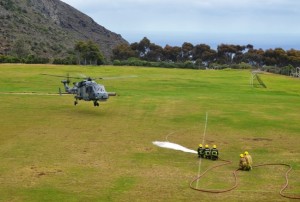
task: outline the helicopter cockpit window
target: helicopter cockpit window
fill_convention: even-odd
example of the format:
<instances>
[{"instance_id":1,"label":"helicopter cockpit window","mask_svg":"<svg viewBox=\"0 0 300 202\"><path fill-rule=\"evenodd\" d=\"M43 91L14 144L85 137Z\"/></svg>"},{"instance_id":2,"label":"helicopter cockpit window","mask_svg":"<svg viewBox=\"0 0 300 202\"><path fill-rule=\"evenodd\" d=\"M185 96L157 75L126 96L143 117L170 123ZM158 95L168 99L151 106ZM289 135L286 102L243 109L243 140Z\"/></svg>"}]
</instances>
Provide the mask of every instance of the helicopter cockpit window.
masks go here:
<instances>
[{"instance_id":1,"label":"helicopter cockpit window","mask_svg":"<svg viewBox=\"0 0 300 202\"><path fill-rule=\"evenodd\" d=\"M102 92L105 92L104 86L98 85L94 85L94 90L100 92L98 91Z\"/></svg>"}]
</instances>

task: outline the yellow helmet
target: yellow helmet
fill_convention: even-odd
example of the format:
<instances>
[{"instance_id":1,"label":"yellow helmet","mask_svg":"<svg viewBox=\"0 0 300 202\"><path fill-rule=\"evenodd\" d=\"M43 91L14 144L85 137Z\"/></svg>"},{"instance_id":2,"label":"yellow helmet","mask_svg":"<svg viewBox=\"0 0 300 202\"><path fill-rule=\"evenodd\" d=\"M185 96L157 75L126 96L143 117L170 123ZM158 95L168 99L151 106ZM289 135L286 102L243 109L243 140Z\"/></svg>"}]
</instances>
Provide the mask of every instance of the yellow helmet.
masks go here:
<instances>
[{"instance_id":1,"label":"yellow helmet","mask_svg":"<svg viewBox=\"0 0 300 202\"><path fill-rule=\"evenodd\" d=\"M213 145L213 148L216 149L216 145Z\"/></svg>"},{"instance_id":2,"label":"yellow helmet","mask_svg":"<svg viewBox=\"0 0 300 202\"><path fill-rule=\"evenodd\" d=\"M206 144L205 147L206 148L210 147Z\"/></svg>"},{"instance_id":3,"label":"yellow helmet","mask_svg":"<svg viewBox=\"0 0 300 202\"><path fill-rule=\"evenodd\" d=\"M243 158L244 156L244 154L240 154L240 157Z\"/></svg>"},{"instance_id":4,"label":"yellow helmet","mask_svg":"<svg viewBox=\"0 0 300 202\"><path fill-rule=\"evenodd\" d=\"M250 154L246 151L243 153L246 155Z\"/></svg>"},{"instance_id":5,"label":"yellow helmet","mask_svg":"<svg viewBox=\"0 0 300 202\"><path fill-rule=\"evenodd\" d=\"M199 147L202 147L202 144L199 144Z\"/></svg>"}]
</instances>

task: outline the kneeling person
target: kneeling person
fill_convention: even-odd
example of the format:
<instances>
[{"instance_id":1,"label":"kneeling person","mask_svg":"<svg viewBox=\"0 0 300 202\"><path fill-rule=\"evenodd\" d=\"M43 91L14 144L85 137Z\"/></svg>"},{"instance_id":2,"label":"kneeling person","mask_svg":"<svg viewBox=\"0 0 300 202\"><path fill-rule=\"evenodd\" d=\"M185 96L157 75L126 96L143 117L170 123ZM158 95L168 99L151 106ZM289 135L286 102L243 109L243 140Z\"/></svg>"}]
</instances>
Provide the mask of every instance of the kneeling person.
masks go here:
<instances>
[{"instance_id":1,"label":"kneeling person","mask_svg":"<svg viewBox=\"0 0 300 202\"><path fill-rule=\"evenodd\" d=\"M252 170L252 165L253 161L252 163L252 158L250 154L246 151L244 153L245 160L246 158L247 166L247 170Z\"/></svg>"},{"instance_id":2,"label":"kneeling person","mask_svg":"<svg viewBox=\"0 0 300 202\"><path fill-rule=\"evenodd\" d=\"M239 171L240 170L247 170L247 162L245 156L244 158L244 154L240 154Z\"/></svg>"}]
</instances>

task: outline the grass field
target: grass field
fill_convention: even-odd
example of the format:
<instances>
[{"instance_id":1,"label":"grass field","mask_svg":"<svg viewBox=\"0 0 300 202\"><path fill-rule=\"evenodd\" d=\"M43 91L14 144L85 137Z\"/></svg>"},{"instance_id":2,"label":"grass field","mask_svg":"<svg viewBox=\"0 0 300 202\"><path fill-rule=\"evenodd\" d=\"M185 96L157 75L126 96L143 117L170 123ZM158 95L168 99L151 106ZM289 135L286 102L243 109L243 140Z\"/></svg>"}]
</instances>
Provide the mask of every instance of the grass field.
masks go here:
<instances>
[{"instance_id":1,"label":"grass field","mask_svg":"<svg viewBox=\"0 0 300 202\"><path fill-rule=\"evenodd\" d=\"M292 165L293 169L289 176L289 186L285 193L289 195L300 195L300 79L270 74L259 75L268 88L254 88L249 85L251 74L249 70L226 70L214 71L104 66L98 67L39 65L11 65L1 64L0 69L0 92L23 92L56 93L61 85L60 78L39 75L43 73L52 74L78 76L83 74L94 77L104 77L137 75L136 78L97 81L105 85L107 91L117 92L119 96L111 97L106 103L100 103L100 107L94 107L92 102L80 101L77 106L73 106L74 96L0 94L1 110L0 134L0 201L200 201L290 201L279 195L279 190L285 183L284 174L287 168L278 166L263 167L254 169L250 172L239 172L238 189L222 194L212 194L195 191L189 188L190 181L198 175L199 161L195 154L156 147L152 141L170 141L194 150L202 142L205 124L205 115L208 114L208 119L205 143L218 145L221 158L234 161L231 165L221 167L207 174L199 184L199 188L223 189L231 187L233 180L231 172L238 167L239 154L247 150L251 154L255 164L266 163L286 163ZM216 162L202 160L201 171L218 163Z\"/></svg>"}]
</instances>

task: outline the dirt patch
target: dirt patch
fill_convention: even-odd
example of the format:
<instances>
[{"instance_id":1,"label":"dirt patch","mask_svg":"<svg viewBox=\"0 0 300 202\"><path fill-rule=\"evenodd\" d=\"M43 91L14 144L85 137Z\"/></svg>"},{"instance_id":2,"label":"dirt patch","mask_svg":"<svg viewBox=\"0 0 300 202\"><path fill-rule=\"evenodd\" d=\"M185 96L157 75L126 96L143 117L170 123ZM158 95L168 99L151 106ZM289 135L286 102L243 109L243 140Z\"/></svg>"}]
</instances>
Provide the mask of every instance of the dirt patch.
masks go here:
<instances>
[{"instance_id":1,"label":"dirt patch","mask_svg":"<svg viewBox=\"0 0 300 202\"><path fill-rule=\"evenodd\" d=\"M254 138L251 140L258 141L274 141L272 139L266 138Z\"/></svg>"},{"instance_id":2,"label":"dirt patch","mask_svg":"<svg viewBox=\"0 0 300 202\"><path fill-rule=\"evenodd\" d=\"M273 139L267 138L244 138L245 140L250 141L273 141Z\"/></svg>"},{"instance_id":3,"label":"dirt patch","mask_svg":"<svg viewBox=\"0 0 300 202\"><path fill-rule=\"evenodd\" d=\"M38 178L43 176L57 174L57 173L61 173L64 172L60 169L52 168L48 168L42 167L44 168L39 168L35 166L31 166L30 168L31 172L30 172L32 177L36 177Z\"/></svg>"}]
</instances>

